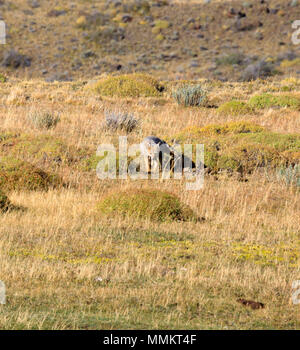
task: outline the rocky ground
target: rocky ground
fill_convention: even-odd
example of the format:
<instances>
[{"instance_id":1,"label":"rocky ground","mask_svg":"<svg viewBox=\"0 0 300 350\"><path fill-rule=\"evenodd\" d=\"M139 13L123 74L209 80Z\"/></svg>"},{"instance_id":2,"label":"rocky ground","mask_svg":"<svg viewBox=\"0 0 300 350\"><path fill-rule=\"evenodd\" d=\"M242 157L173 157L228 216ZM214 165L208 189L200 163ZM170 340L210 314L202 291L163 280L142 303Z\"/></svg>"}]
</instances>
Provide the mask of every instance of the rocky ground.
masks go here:
<instances>
[{"instance_id":1,"label":"rocky ground","mask_svg":"<svg viewBox=\"0 0 300 350\"><path fill-rule=\"evenodd\" d=\"M190 2L165 0L95 1L56 1L34 0L0 1L0 14L7 27L7 44L0 47L1 69L5 75L23 78L42 77L47 81L67 81L96 76L104 73L146 71L164 79L191 79L206 78L224 80L247 80L274 75L300 74L299 46L293 44L291 38L293 31L291 24L300 17L300 3L291 0L207 1Z\"/></svg>"}]
</instances>

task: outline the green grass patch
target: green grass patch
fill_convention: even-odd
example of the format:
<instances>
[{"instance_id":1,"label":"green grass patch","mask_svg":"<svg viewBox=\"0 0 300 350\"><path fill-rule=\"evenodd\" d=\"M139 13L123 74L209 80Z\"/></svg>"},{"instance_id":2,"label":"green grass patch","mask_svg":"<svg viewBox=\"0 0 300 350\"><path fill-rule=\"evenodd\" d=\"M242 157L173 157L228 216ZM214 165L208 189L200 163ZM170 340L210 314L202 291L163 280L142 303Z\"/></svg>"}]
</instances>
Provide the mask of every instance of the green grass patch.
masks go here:
<instances>
[{"instance_id":1,"label":"green grass patch","mask_svg":"<svg viewBox=\"0 0 300 350\"><path fill-rule=\"evenodd\" d=\"M178 197L170 193L157 190L137 190L134 189L130 190L113 192L97 204L97 208L102 214L111 215L109 214L115 215L116 214L127 217L133 217L142 219L146 219L154 221L185 221L196 220L196 216L192 210L187 206L181 203Z\"/></svg>"},{"instance_id":2,"label":"green grass patch","mask_svg":"<svg viewBox=\"0 0 300 350\"><path fill-rule=\"evenodd\" d=\"M252 173L256 168L263 167L268 167L275 168L292 164L300 163L300 135L284 134L271 132L258 125L248 122L234 122L209 125L202 128L196 127L190 127L175 135L175 139L182 144L187 143L204 143L205 147L205 164L214 171L217 172L224 169L232 171L237 171L245 173Z\"/></svg>"},{"instance_id":3,"label":"green grass patch","mask_svg":"<svg viewBox=\"0 0 300 350\"><path fill-rule=\"evenodd\" d=\"M5 83L7 80L6 76L4 74L0 73L0 81L1 83Z\"/></svg>"},{"instance_id":4,"label":"green grass patch","mask_svg":"<svg viewBox=\"0 0 300 350\"><path fill-rule=\"evenodd\" d=\"M62 184L61 179L57 175L53 174L49 174L42 170L28 163L13 157L1 157L0 168L0 189L7 191L16 190L45 190L51 187L56 187Z\"/></svg>"},{"instance_id":5,"label":"green grass patch","mask_svg":"<svg viewBox=\"0 0 300 350\"><path fill-rule=\"evenodd\" d=\"M217 112L223 115L243 115L250 114L254 112L254 109L246 103L241 101L234 100L225 103L218 107Z\"/></svg>"},{"instance_id":6,"label":"green grass patch","mask_svg":"<svg viewBox=\"0 0 300 350\"><path fill-rule=\"evenodd\" d=\"M295 67L300 66L300 58L297 58L293 60L283 60L280 65L281 68L291 68Z\"/></svg>"},{"instance_id":7,"label":"green grass patch","mask_svg":"<svg viewBox=\"0 0 300 350\"><path fill-rule=\"evenodd\" d=\"M152 29L152 33L157 34L158 34L162 31L170 27L170 23L168 21L164 20L156 20L154 23L154 27Z\"/></svg>"},{"instance_id":8,"label":"green grass patch","mask_svg":"<svg viewBox=\"0 0 300 350\"><path fill-rule=\"evenodd\" d=\"M67 145L59 138L45 134L36 135L24 134L15 134L5 133L0 135L0 155L13 157L34 163L42 161L55 168L59 165L70 165L79 163L83 164L90 155L91 151L87 149Z\"/></svg>"},{"instance_id":9,"label":"green grass patch","mask_svg":"<svg viewBox=\"0 0 300 350\"><path fill-rule=\"evenodd\" d=\"M264 94L260 95L257 95L250 98L249 102L249 106L253 108L261 109L275 107L286 107L294 109L298 109L300 106L300 99L292 96L290 95L281 95Z\"/></svg>"},{"instance_id":10,"label":"green grass patch","mask_svg":"<svg viewBox=\"0 0 300 350\"><path fill-rule=\"evenodd\" d=\"M286 263L290 267L294 268L299 267L299 257L300 259L299 249L297 249L297 242L295 247L293 247L283 244L272 246L270 247L261 245L253 244L245 244L235 243L233 246L233 256L242 261L250 261L260 265L267 266L275 266L279 263Z\"/></svg>"},{"instance_id":11,"label":"green grass patch","mask_svg":"<svg viewBox=\"0 0 300 350\"><path fill-rule=\"evenodd\" d=\"M203 136L225 135L232 134L258 133L263 132L264 128L256 124L250 122L244 121L240 121L238 122L231 122L220 124L211 124L201 128L197 127L191 127L184 129L182 133L178 135L179 139L184 138L190 133L191 138L195 138Z\"/></svg>"}]
</instances>

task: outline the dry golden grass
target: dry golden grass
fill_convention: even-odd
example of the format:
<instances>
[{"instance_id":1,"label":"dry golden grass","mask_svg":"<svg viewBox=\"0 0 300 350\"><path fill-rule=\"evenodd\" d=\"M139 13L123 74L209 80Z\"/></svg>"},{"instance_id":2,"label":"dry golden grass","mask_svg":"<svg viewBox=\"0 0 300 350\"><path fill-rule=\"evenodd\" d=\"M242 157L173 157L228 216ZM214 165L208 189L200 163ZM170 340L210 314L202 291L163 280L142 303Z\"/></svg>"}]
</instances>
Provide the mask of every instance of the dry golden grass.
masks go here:
<instances>
[{"instance_id":1,"label":"dry golden grass","mask_svg":"<svg viewBox=\"0 0 300 350\"><path fill-rule=\"evenodd\" d=\"M292 282L299 279L300 191L276 180L272 173L257 172L247 178L248 182L242 182L225 174L206 177L204 188L199 191L185 191L184 181L99 181L94 172L85 173L64 164L58 172L75 187L67 189L59 189L46 192L10 192L9 197L13 204L24 209L0 213L0 280L5 282L7 289L7 305L0 305L0 329L124 329L144 328L179 329L299 329L299 306L292 304ZM27 133L31 135L47 134L62 138L66 144L96 151L98 144L112 142L117 144L117 133L111 134L103 129L104 110L115 107L135 112L142 121L141 127L129 135L128 143L136 143L149 134L171 137L186 127L241 120L251 121L277 132L299 134L300 126L299 112L286 109L271 109L244 116L221 116L212 108L185 108L177 106L167 93L163 98L117 99L105 99L94 95L80 83L48 84L37 81L16 82L0 85L0 112L1 132ZM137 188L154 188L171 191L205 220L196 223L192 222L155 223L150 221L100 217L95 208L96 203L109 191L115 188L125 190L133 185ZM246 100L260 89L273 88L276 83L260 84L253 87L247 84L211 86L210 99L226 102L228 97ZM60 112L61 120L55 129L44 131L32 129L25 116L34 109ZM238 303L237 298L251 299L265 304L265 309L253 310Z\"/></svg>"}]
</instances>

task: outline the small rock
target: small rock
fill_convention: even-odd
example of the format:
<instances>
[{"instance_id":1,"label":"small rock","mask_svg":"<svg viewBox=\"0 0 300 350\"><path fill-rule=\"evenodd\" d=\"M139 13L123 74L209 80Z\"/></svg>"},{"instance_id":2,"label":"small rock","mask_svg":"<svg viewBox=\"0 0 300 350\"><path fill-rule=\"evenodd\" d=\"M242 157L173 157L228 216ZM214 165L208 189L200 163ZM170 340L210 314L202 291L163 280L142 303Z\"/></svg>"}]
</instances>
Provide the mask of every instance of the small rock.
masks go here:
<instances>
[{"instance_id":1,"label":"small rock","mask_svg":"<svg viewBox=\"0 0 300 350\"><path fill-rule=\"evenodd\" d=\"M280 53L277 57L277 61L282 62L280 61L287 60L291 61L297 58L297 54L293 51L292 52L291 50L286 52Z\"/></svg>"},{"instance_id":2,"label":"small rock","mask_svg":"<svg viewBox=\"0 0 300 350\"><path fill-rule=\"evenodd\" d=\"M245 8L252 8L253 6L251 3L247 2L243 2L242 6Z\"/></svg>"},{"instance_id":3,"label":"small rock","mask_svg":"<svg viewBox=\"0 0 300 350\"><path fill-rule=\"evenodd\" d=\"M269 63L264 60L262 60L258 62L257 63L248 65L245 69L241 77L242 82L243 81L248 81L255 80L259 78L265 78L272 75L274 69L273 65Z\"/></svg>"},{"instance_id":4,"label":"small rock","mask_svg":"<svg viewBox=\"0 0 300 350\"><path fill-rule=\"evenodd\" d=\"M72 64L72 69L74 70L78 70L81 66L82 68L82 62L80 60L76 59Z\"/></svg>"},{"instance_id":5,"label":"small rock","mask_svg":"<svg viewBox=\"0 0 300 350\"><path fill-rule=\"evenodd\" d=\"M66 81L72 81L72 79L67 71L66 71L62 73L56 73L45 79L46 82L52 82L57 81L61 82Z\"/></svg>"},{"instance_id":6,"label":"small rock","mask_svg":"<svg viewBox=\"0 0 300 350\"><path fill-rule=\"evenodd\" d=\"M133 19L133 17L129 14L123 14L121 19L123 23L127 23L132 21Z\"/></svg>"},{"instance_id":7,"label":"small rock","mask_svg":"<svg viewBox=\"0 0 300 350\"><path fill-rule=\"evenodd\" d=\"M87 51L82 54L82 58L86 58L95 57L96 55L93 51L89 50L90 51Z\"/></svg>"},{"instance_id":8,"label":"small rock","mask_svg":"<svg viewBox=\"0 0 300 350\"><path fill-rule=\"evenodd\" d=\"M29 67L31 64L31 58L28 57L24 55L20 54L14 50L11 50L5 53L3 58L2 65L6 67L12 67L16 69L16 68L23 67Z\"/></svg>"},{"instance_id":9,"label":"small rock","mask_svg":"<svg viewBox=\"0 0 300 350\"><path fill-rule=\"evenodd\" d=\"M215 64L211 65L208 69L208 71L210 71L211 72L216 70L217 69L217 65Z\"/></svg>"},{"instance_id":10,"label":"small rock","mask_svg":"<svg viewBox=\"0 0 300 350\"><path fill-rule=\"evenodd\" d=\"M149 23L155 23L153 21L153 17L151 16L146 16L144 17L145 21L147 21Z\"/></svg>"},{"instance_id":11,"label":"small rock","mask_svg":"<svg viewBox=\"0 0 300 350\"><path fill-rule=\"evenodd\" d=\"M190 67L191 68L198 68L199 66L199 65L198 61L193 60L192 62L191 60Z\"/></svg>"},{"instance_id":12,"label":"small rock","mask_svg":"<svg viewBox=\"0 0 300 350\"><path fill-rule=\"evenodd\" d=\"M254 36L256 40L263 40L264 36L263 38L263 33L261 32L256 32Z\"/></svg>"},{"instance_id":13,"label":"small rock","mask_svg":"<svg viewBox=\"0 0 300 350\"><path fill-rule=\"evenodd\" d=\"M38 1L33 1L35 0L31 1L28 1L28 5L32 8L39 8L40 7L40 3L39 5Z\"/></svg>"},{"instance_id":14,"label":"small rock","mask_svg":"<svg viewBox=\"0 0 300 350\"><path fill-rule=\"evenodd\" d=\"M171 36L170 39L175 41L179 40L179 32L175 31L174 31Z\"/></svg>"},{"instance_id":15,"label":"small rock","mask_svg":"<svg viewBox=\"0 0 300 350\"><path fill-rule=\"evenodd\" d=\"M57 17L63 15L67 14L66 13L66 11L64 10L52 10L48 12L47 16L50 17Z\"/></svg>"},{"instance_id":16,"label":"small rock","mask_svg":"<svg viewBox=\"0 0 300 350\"><path fill-rule=\"evenodd\" d=\"M23 10L23 12L25 15L29 15L30 16L34 15L34 12L30 10Z\"/></svg>"}]
</instances>

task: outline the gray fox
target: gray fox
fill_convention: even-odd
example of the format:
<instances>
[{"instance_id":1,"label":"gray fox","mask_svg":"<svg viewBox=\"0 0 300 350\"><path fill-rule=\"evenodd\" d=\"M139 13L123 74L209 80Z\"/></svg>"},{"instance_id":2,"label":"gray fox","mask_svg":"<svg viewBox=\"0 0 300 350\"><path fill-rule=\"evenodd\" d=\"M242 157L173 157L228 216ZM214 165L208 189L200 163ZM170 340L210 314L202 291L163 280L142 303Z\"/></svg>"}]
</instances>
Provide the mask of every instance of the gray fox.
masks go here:
<instances>
[{"instance_id":1,"label":"gray fox","mask_svg":"<svg viewBox=\"0 0 300 350\"><path fill-rule=\"evenodd\" d=\"M196 169L196 164L189 158L178 152L171 146L164 141L159 138L155 136L148 136L141 142L140 147L141 153L145 161L148 174L152 172L150 170L157 171L158 166L161 172L167 168L174 172L176 163L181 161L181 164L188 164L192 169Z\"/></svg>"}]
</instances>

